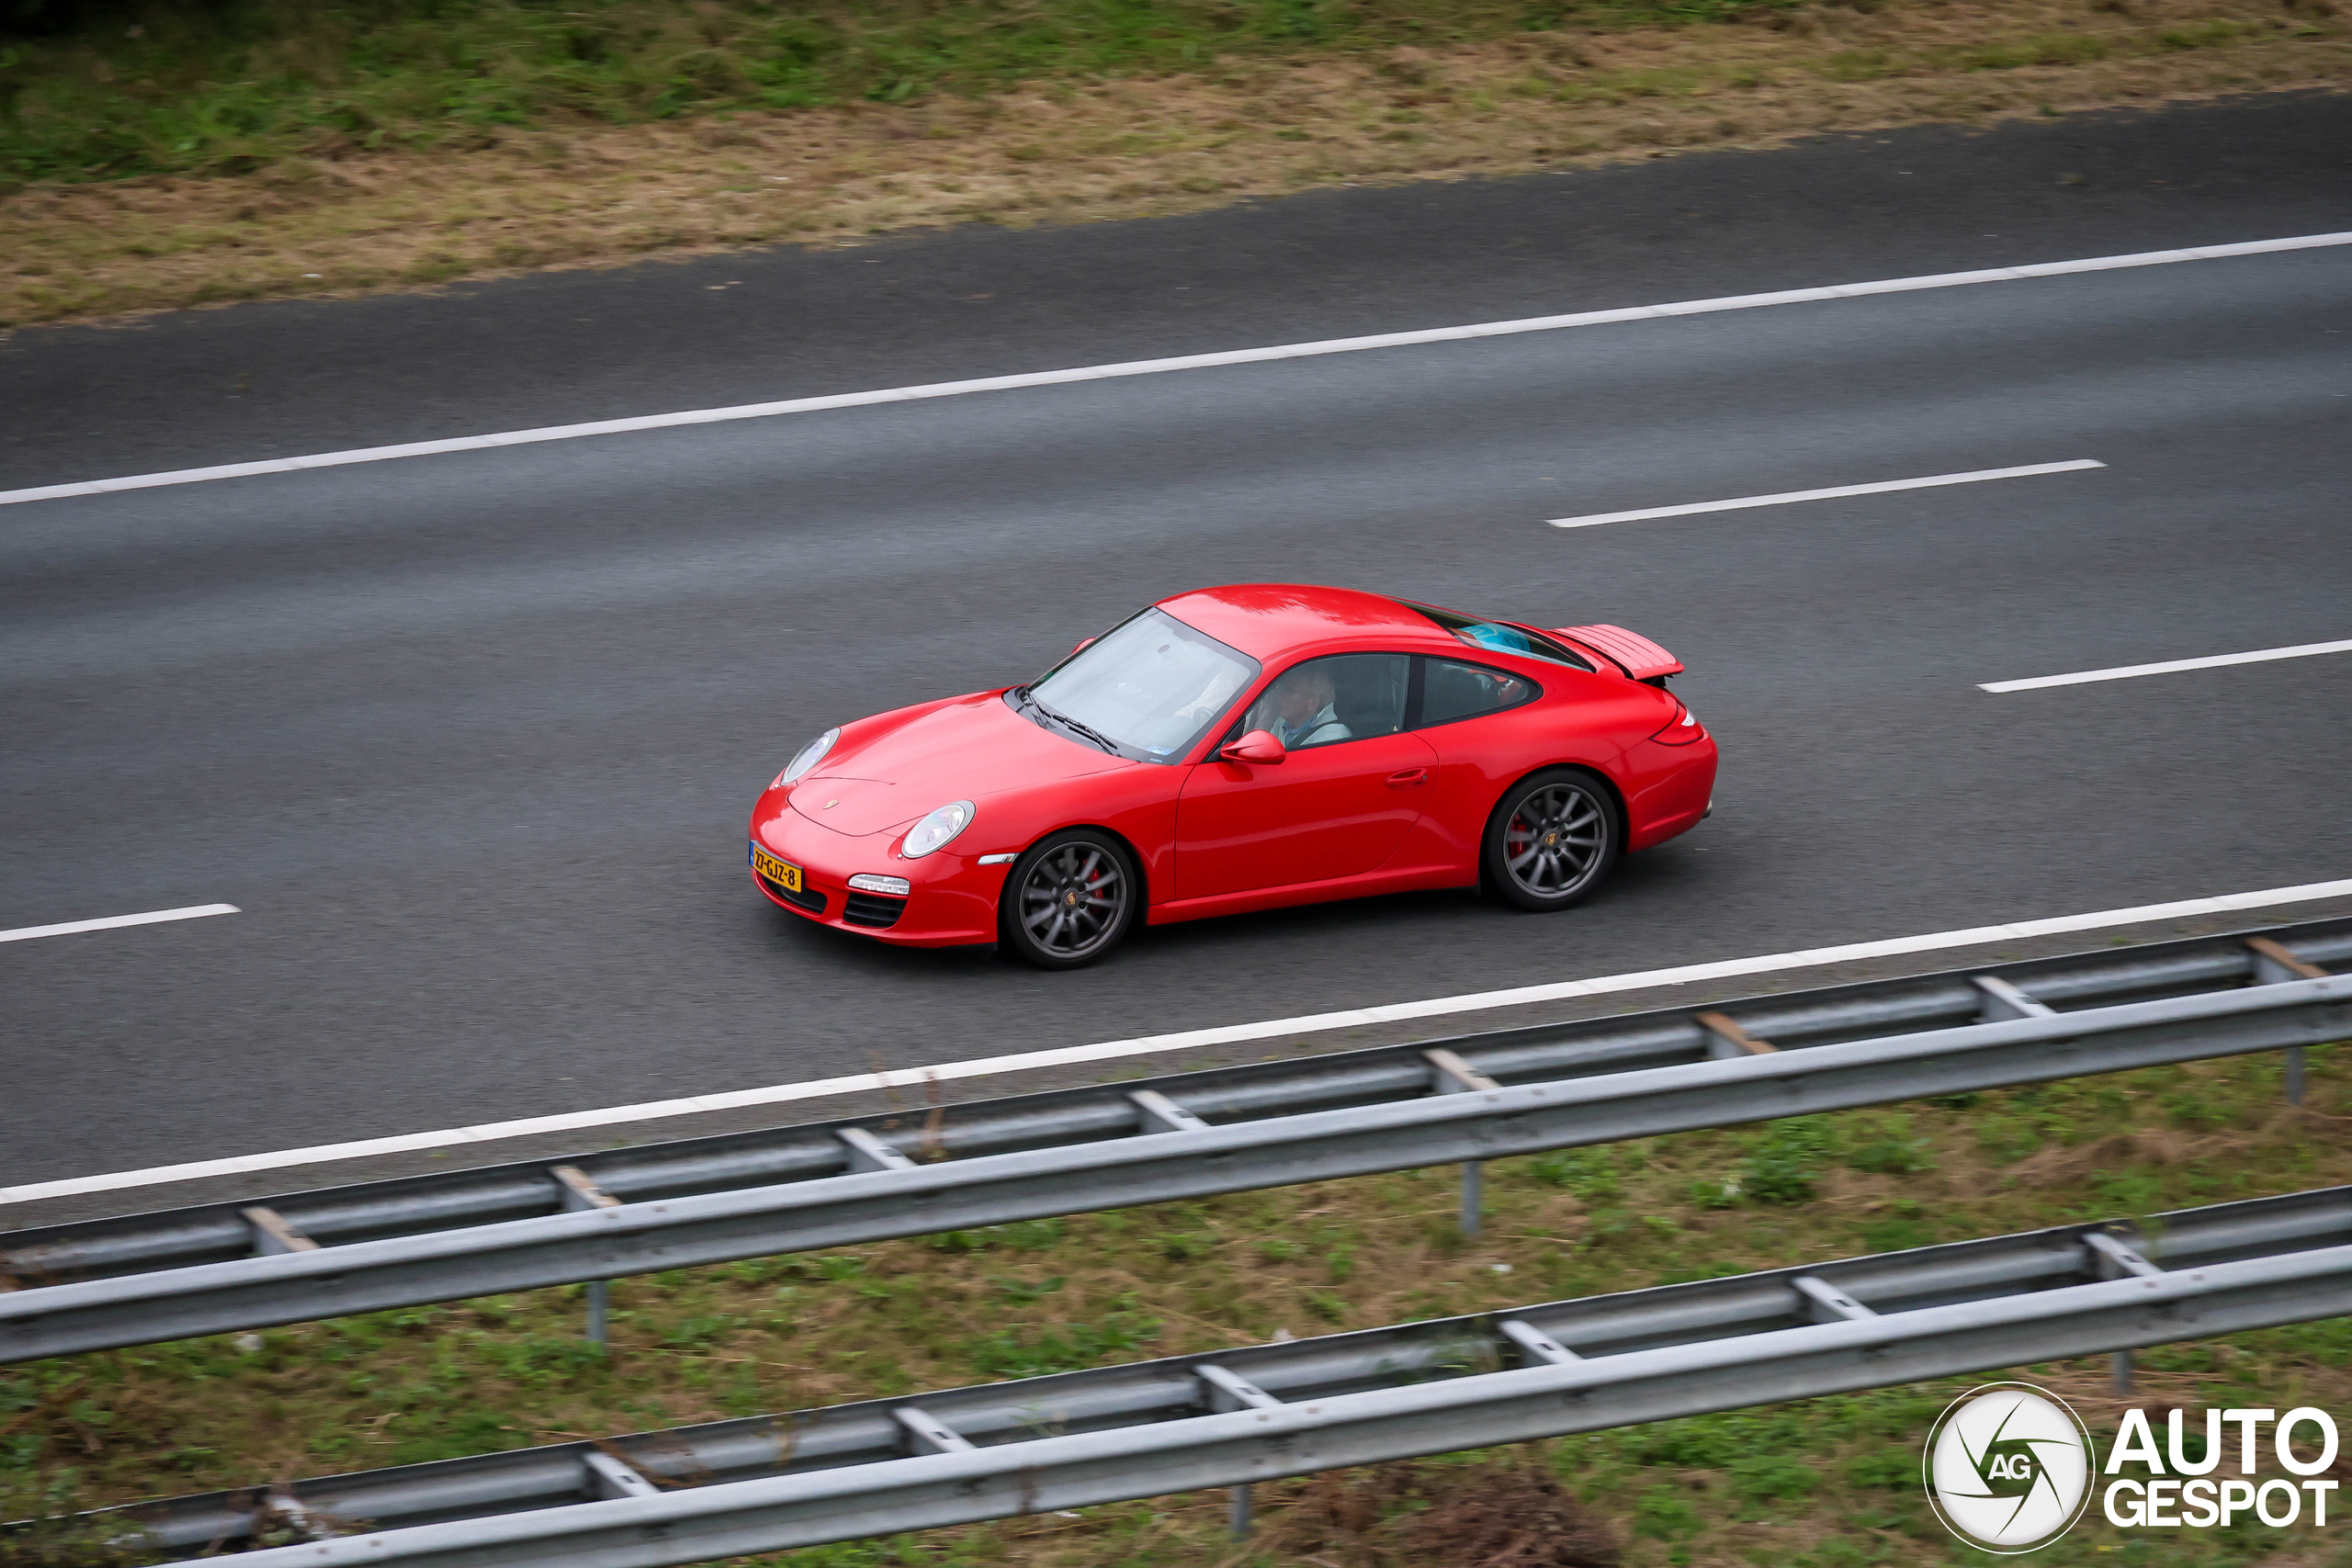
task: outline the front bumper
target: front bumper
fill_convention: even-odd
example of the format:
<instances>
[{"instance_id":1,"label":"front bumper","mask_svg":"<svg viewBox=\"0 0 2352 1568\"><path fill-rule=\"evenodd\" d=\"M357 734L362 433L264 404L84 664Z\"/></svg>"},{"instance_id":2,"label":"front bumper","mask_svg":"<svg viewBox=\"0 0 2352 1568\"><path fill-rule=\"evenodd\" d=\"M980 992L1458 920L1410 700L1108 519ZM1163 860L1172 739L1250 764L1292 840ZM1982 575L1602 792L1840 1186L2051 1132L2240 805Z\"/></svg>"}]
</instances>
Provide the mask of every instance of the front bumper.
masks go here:
<instances>
[{"instance_id":1,"label":"front bumper","mask_svg":"<svg viewBox=\"0 0 2352 1568\"><path fill-rule=\"evenodd\" d=\"M1006 866L977 864L982 846L960 855L956 843L915 861L899 860L891 852L901 835L896 830L868 835L844 835L821 827L788 808L789 789L763 793L749 823L751 847L765 851L802 871L802 888L797 893L747 867L753 884L771 903L817 923L889 943L921 947L995 942L996 911ZM904 899L850 889L849 878L863 873L904 878L912 886Z\"/></svg>"}]
</instances>

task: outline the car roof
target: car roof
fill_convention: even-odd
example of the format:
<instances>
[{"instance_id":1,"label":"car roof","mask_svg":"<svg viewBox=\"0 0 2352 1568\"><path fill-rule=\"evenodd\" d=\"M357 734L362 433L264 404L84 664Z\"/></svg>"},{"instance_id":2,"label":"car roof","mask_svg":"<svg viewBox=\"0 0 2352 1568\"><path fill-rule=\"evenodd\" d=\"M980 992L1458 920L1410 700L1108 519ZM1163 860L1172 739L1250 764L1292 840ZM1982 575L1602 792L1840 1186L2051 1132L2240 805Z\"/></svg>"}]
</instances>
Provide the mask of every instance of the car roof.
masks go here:
<instances>
[{"instance_id":1,"label":"car roof","mask_svg":"<svg viewBox=\"0 0 2352 1568\"><path fill-rule=\"evenodd\" d=\"M1261 660L1330 642L1374 638L1418 643L1452 642L1432 621L1394 598L1356 590L1303 584L1257 583L1197 590L1159 601L1159 609Z\"/></svg>"}]
</instances>

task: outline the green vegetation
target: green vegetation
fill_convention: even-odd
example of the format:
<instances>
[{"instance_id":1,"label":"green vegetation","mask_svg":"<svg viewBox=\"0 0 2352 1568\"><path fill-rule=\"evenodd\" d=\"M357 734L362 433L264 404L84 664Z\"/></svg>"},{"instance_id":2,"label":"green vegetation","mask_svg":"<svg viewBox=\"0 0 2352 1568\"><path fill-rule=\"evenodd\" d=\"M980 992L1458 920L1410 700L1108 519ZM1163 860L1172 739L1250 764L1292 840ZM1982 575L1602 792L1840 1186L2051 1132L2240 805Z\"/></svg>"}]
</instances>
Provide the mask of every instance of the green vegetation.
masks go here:
<instances>
[{"instance_id":1,"label":"green vegetation","mask_svg":"<svg viewBox=\"0 0 2352 1568\"><path fill-rule=\"evenodd\" d=\"M62 36L0 36L0 176L20 181L92 179L162 172L242 173L284 158L388 147L481 146L502 128L567 122L628 123L732 109L787 109L865 101L901 104L937 93L978 94L1039 78L1087 79L1202 70L1225 58L1464 41L1578 21L1613 25L1723 18L1793 3L1790 0L1457 0L1435 8L1403 0L220 0L99 11Z\"/></svg>"},{"instance_id":2,"label":"green vegetation","mask_svg":"<svg viewBox=\"0 0 2352 1568\"><path fill-rule=\"evenodd\" d=\"M243 300L444 285L458 277L778 243L830 245L955 224L1066 223L1164 215L1320 187L1489 175L1925 122L1987 125L2003 118L2352 82L2352 25L2335 0L1472 0L1415 13L1408 0L0 0L0 327Z\"/></svg>"},{"instance_id":3,"label":"green vegetation","mask_svg":"<svg viewBox=\"0 0 2352 1568\"><path fill-rule=\"evenodd\" d=\"M2278 1059L2247 1057L1489 1163L1487 1235L1466 1241L1455 1229L1456 1179L1450 1168L956 1233L842 1252L771 1258L616 1281L612 1353L582 1343L579 1286L0 1369L0 1517L829 1404L1519 1304L2351 1181L2352 1147L2335 1130L2352 1111L2352 1047L2312 1051L2308 1114L2285 1110ZM1243 1557L1223 1540L1220 1496L1170 1498L793 1553L793 1568L991 1563L1023 1568L1256 1568L1319 1562L1359 1568L1466 1568L1509 1543L1459 1506L1553 1517L1559 1553L1495 1560L1514 1566L1617 1562L1577 1531L1604 1530L1629 1568L1744 1562L1819 1568L1961 1562L1918 1494L1917 1447L1934 1413L1973 1377L1566 1438L1517 1453L1469 1454L1261 1488L1262 1535ZM2152 1404L2352 1407L2352 1318L2141 1351L2143 1397ZM2346 1568L2346 1549L2250 1525L2153 1541L2093 1520L2043 1555L2052 1563L2233 1564L2284 1545L2300 1563ZM2019 1372L2070 1396L2101 1435L2116 1420L2104 1357ZM110 1560L84 1538L8 1545L7 1562L89 1568Z\"/></svg>"}]
</instances>

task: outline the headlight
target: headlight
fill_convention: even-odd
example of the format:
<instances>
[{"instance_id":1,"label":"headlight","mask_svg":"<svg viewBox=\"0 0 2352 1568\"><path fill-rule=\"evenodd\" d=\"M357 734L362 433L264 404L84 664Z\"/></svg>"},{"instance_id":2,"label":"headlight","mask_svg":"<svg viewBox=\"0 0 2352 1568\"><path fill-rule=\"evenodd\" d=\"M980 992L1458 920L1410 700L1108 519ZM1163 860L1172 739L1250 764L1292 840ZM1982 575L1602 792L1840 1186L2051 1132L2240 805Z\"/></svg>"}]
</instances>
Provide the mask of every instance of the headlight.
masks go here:
<instances>
[{"instance_id":1,"label":"headlight","mask_svg":"<svg viewBox=\"0 0 2352 1568\"><path fill-rule=\"evenodd\" d=\"M908 859L920 858L937 850L954 839L970 824L977 812L971 801L958 801L933 810L919 821L907 834L900 852L902 857Z\"/></svg>"},{"instance_id":2,"label":"headlight","mask_svg":"<svg viewBox=\"0 0 2352 1568\"><path fill-rule=\"evenodd\" d=\"M809 772L830 750L838 739L841 732L838 727L828 730L808 743L794 755L774 782L771 787L778 787L794 783Z\"/></svg>"}]
</instances>

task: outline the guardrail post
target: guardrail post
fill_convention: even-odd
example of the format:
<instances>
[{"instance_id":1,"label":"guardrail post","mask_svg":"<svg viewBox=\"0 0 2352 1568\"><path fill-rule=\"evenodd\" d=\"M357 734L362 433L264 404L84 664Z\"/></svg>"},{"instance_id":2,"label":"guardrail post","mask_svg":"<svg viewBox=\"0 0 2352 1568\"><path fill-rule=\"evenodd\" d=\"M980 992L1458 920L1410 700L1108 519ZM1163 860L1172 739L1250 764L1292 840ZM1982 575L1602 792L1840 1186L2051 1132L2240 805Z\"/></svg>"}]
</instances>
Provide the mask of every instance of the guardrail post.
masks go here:
<instances>
[{"instance_id":1,"label":"guardrail post","mask_svg":"<svg viewBox=\"0 0 2352 1568\"><path fill-rule=\"evenodd\" d=\"M1583 1359L1531 1324L1521 1319L1503 1319L1497 1324L1498 1330L1520 1349L1526 1364L1569 1364Z\"/></svg>"},{"instance_id":2,"label":"guardrail post","mask_svg":"<svg viewBox=\"0 0 2352 1568\"><path fill-rule=\"evenodd\" d=\"M268 1512L274 1514L302 1541L312 1541L321 1538L311 1512L289 1484L281 1483L270 1488L266 1508Z\"/></svg>"},{"instance_id":3,"label":"guardrail post","mask_svg":"<svg viewBox=\"0 0 2352 1568\"><path fill-rule=\"evenodd\" d=\"M976 1446L920 1406L909 1405L893 1410L892 1415L907 1436L912 1452L918 1455L971 1450Z\"/></svg>"},{"instance_id":4,"label":"guardrail post","mask_svg":"<svg viewBox=\"0 0 2352 1568\"><path fill-rule=\"evenodd\" d=\"M1159 1092L1152 1090L1131 1091L1127 1097L1137 1108L1140 1128L1145 1134L1210 1130L1211 1124Z\"/></svg>"},{"instance_id":5,"label":"guardrail post","mask_svg":"<svg viewBox=\"0 0 2352 1568\"><path fill-rule=\"evenodd\" d=\"M861 1128L848 1127L835 1130L835 1137L848 1149L848 1169L854 1173L914 1169L915 1163L889 1144Z\"/></svg>"},{"instance_id":6,"label":"guardrail post","mask_svg":"<svg viewBox=\"0 0 2352 1568\"><path fill-rule=\"evenodd\" d=\"M1282 1402L1221 1366L1212 1363L1198 1363L1192 1370L1203 1387L1203 1401L1214 1414L1249 1408L1278 1408ZM1253 1488L1246 1483L1228 1486L1228 1533L1235 1540L1245 1538L1252 1529Z\"/></svg>"},{"instance_id":7,"label":"guardrail post","mask_svg":"<svg viewBox=\"0 0 2352 1568\"><path fill-rule=\"evenodd\" d=\"M2137 1250L2108 1232L2087 1232L2082 1240L2092 1259L2097 1277L2104 1280L2130 1276L2160 1277L2165 1271ZM2133 1374L2133 1354L2129 1348L2110 1354L2112 1390L2120 1397L2132 1393Z\"/></svg>"},{"instance_id":8,"label":"guardrail post","mask_svg":"<svg viewBox=\"0 0 2352 1568\"><path fill-rule=\"evenodd\" d=\"M254 1233L256 1253L264 1257L317 1250L319 1244L300 1231L274 1210L262 1205L243 1209L243 1216Z\"/></svg>"},{"instance_id":9,"label":"guardrail post","mask_svg":"<svg viewBox=\"0 0 2352 1568\"><path fill-rule=\"evenodd\" d=\"M1742 1056L1775 1054L1778 1048L1770 1043L1752 1035L1726 1015L1719 1011L1709 1010L1695 1013L1694 1020L1705 1032L1708 1058L1712 1060L1737 1059Z\"/></svg>"},{"instance_id":10,"label":"guardrail post","mask_svg":"<svg viewBox=\"0 0 2352 1568\"><path fill-rule=\"evenodd\" d=\"M2254 958L2253 984L2260 985L2328 977L2328 971L2305 962L2276 941L2266 938L2251 938L2245 942ZM2304 1048L2299 1045L2285 1048L2285 1095L2290 1104L2301 1105L2305 1089Z\"/></svg>"},{"instance_id":11,"label":"guardrail post","mask_svg":"<svg viewBox=\"0 0 2352 1568\"><path fill-rule=\"evenodd\" d=\"M1867 1320L1880 1315L1817 1276L1798 1276L1791 1281L1811 1320L1815 1323Z\"/></svg>"},{"instance_id":12,"label":"guardrail post","mask_svg":"<svg viewBox=\"0 0 2352 1568\"><path fill-rule=\"evenodd\" d=\"M1979 1018L1982 1022L1994 1022L2020 1019L2055 1016L2055 1010L2007 981L1992 976L1971 976L1970 983L1979 994Z\"/></svg>"},{"instance_id":13,"label":"guardrail post","mask_svg":"<svg viewBox=\"0 0 2352 1568\"><path fill-rule=\"evenodd\" d=\"M1431 1088L1439 1094L1493 1091L1500 1087L1496 1081L1477 1072L1465 1060L1452 1051L1433 1047L1421 1054L1431 1068ZM1483 1162L1466 1160L1461 1167L1461 1193L1460 1231L1466 1237L1479 1235L1483 1218Z\"/></svg>"},{"instance_id":14,"label":"guardrail post","mask_svg":"<svg viewBox=\"0 0 2352 1568\"><path fill-rule=\"evenodd\" d=\"M620 1201L606 1192L580 1168L568 1164L548 1168L559 1187L563 1212L578 1212L619 1206ZM609 1280L594 1280L586 1282L587 1310L586 1339L601 1348L609 1346Z\"/></svg>"},{"instance_id":15,"label":"guardrail post","mask_svg":"<svg viewBox=\"0 0 2352 1568\"><path fill-rule=\"evenodd\" d=\"M633 1467L606 1452L594 1451L583 1456L585 1478L582 1489L595 1501L658 1495L658 1490L651 1482Z\"/></svg>"}]
</instances>

